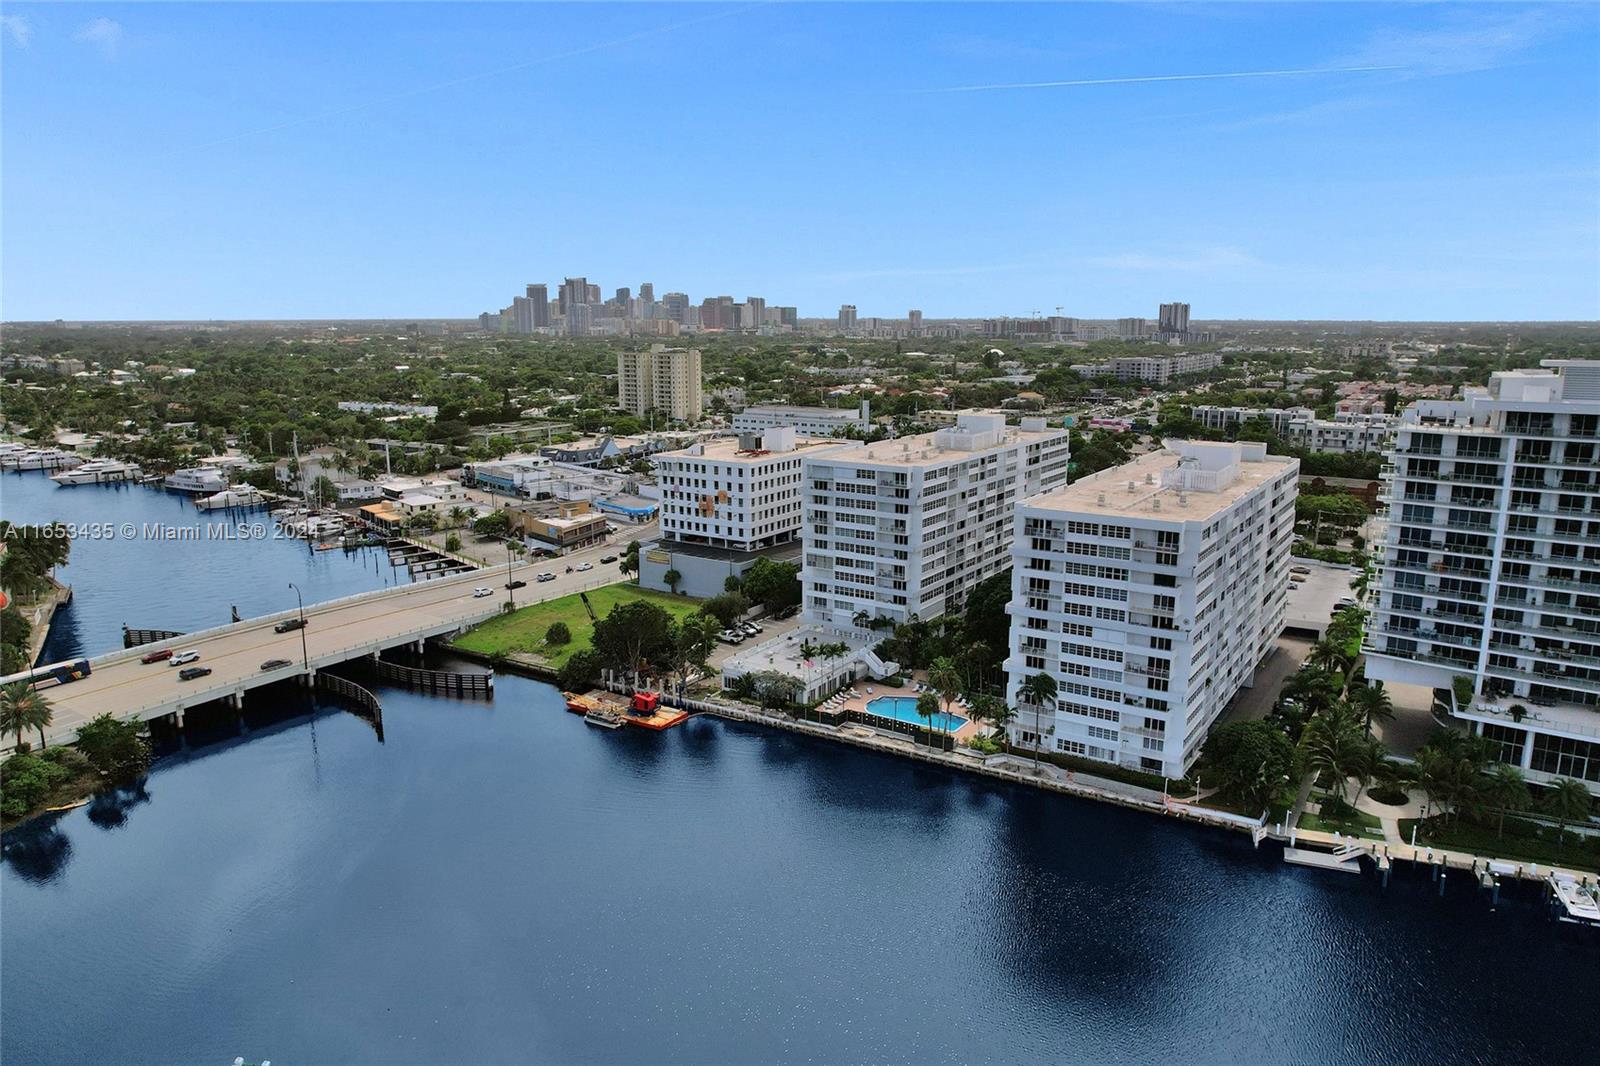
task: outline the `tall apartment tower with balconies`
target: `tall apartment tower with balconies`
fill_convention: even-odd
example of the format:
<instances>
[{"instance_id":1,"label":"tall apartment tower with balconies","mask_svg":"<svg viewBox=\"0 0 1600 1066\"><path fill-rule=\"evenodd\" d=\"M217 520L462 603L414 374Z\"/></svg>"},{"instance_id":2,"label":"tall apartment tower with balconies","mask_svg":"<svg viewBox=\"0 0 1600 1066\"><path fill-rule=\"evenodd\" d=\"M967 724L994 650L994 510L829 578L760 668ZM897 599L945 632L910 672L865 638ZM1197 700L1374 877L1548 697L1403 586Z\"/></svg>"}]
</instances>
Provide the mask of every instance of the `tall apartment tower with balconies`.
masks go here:
<instances>
[{"instance_id":1,"label":"tall apartment tower with balconies","mask_svg":"<svg viewBox=\"0 0 1600 1066\"><path fill-rule=\"evenodd\" d=\"M671 348L659 343L642 352L619 352L618 357L618 407L640 417L653 410L679 421L694 422L701 418L703 411L702 353L697 349Z\"/></svg>"},{"instance_id":2,"label":"tall apartment tower with balconies","mask_svg":"<svg viewBox=\"0 0 1600 1066\"><path fill-rule=\"evenodd\" d=\"M1169 441L1164 449L1019 504L1012 546L1013 582L1007 700L1018 712L1008 730L1015 745L1077 755L1178 779L1192 766L1210 728L1239 689L1252 686L1256 666L1273 648L1284 623L1299 460L1265 453L1265 444ZM1056 680L1057 699L1039 705L1021 698L1027 678L1044 673Z\"/></svg>"},{"instance_id":3,"label":"tall apartment tower with balconies","mask_svg":"<svg viewBox=\"0 0 1600 1066\"><path fill-rule=\"evenodd\" d=\"M1006 426L1004 415L960 414L954 426L930 433L818 453L804 461L803 606L807 622L867 633L861 621L931 620L958 608L973 585L1009 567L1014 510L1022 499L1066 484L1069 432L1047 426L1042 418L1023 419L1020 429Z\"/></svg>"},{"instance_id":4,"label":"tall apartment tower with balconies","mask_svg":"<svg viewBox=\"0 0 1600 1066\"><path fill-rule=\"evenodd\" d=\"M1421 401L1407 408L1400 417L1386 472L1387 526L1379 550L1380 574L1366 637L1368 678L1427 686L1476 732L1489 740L1498 759L1521 767L1536 783L1572 776L1600 793L1600 361L1545 360L1544 369L1494 373L1486 387L1466 388L1458 401ZM1457 678L1470 683L1472 698L1456 699Z\"/></svg>"}]
</instances>

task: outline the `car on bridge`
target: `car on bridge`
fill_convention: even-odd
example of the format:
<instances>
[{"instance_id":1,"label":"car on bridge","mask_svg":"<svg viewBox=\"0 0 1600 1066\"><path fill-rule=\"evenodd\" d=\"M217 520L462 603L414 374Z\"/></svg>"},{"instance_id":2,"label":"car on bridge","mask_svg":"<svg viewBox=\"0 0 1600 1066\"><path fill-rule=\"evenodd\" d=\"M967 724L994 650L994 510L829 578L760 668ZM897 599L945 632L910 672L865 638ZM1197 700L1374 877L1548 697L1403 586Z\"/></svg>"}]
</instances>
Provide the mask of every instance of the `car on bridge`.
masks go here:
<instances>
[{"instance_id":1,"label":"car on bridge","mask_svg":"<svg viewBox=\"0 0 1600 1066\"><path fill-rule=\"evenodd\" d=\"M577 566L576 570L580 572L585 572L593 569L593 563L585 562Z\"/></svg>"},{"instance_id":2,"label":"car on bridge","mask_svg":"<svg viewBox=\"0 0 1600 1066\"><path fill-rule=\"evenodd\" d=\"M481 586L473 588L472 593L473 598L481 598L493 595L492 588Z\"/></svg>"},{"instance_id":3,"label":"car on bridge","mask_svg":"<svg viewBox=\"0 0 1600 1066\"><path fill-rule=\"evenodd\" d=\"M618 558L616 555L607 555L600 558L600 564L609 564L617 562Z\"/></svg>"},{"instance_id":4,"label":"car on bridge","mask_svg":"<svg viewBox=\"0 0 1600 1066\"><path fill-rule=\"evenodd\" d=\"M542 582L552 581L556 579L556 575L552 572L543 572L538 574L536 580Z\"/></svg>"},{"instance_id":5,"label":"car on bridge","mask_svg":"<svg viewBox=\"0 0 1600 1066\"><path fill-rule=\"evenodd\" d=\"M290 660L280 659L269 659L261 664L260 671L269 671L279 669L291 665Z\"/></svg>"},{"instance_id":6,"label":"car on bridge","mask_svg":"<svg viewBox=\"0 0 1600 1066\"><path fill-rule=\"evenodd\" d=\"M201 658L197 650L190 649L173 654L167 661L169 666L174 667L197 661Z\"/></svg>"},{"instance_id":7,"label":"car on bridge","mask_svg":"<svg viewBox=\"0 0 1600 1066\"><path fill-rule=\"evenodd\" d=\"M187 681L210 675L213 671L208 667L188 667L179 671L178 677L180 681Z\"/></svg>"},{"instance_id":8,"label":"car on bridge","mask_svg":"<svg viewBox=\"0 0 1600 1066\"><path fill-rule=\"evenodd\" d=\"M305 627L307 623L305 619L301 618L293 618L278 622L274 627L274 633L285 633L297 630Z\"/></svg>"},{"instance_id":9,"label":"car on bridge","mask_svg":"<svg viewBox=\"0 0 1600 1066\"><path fill-rule=\"evenodd\" d=\"M526 586L527 582L523 580L512 580L505 585L506 589L513 590ZM475 589L474 595L476 595L476 591Z\"/></svg>"},{"instance_id":10,"label":"car on bridge","mask_svg":"<svg viewBox=\"0 0 1600 1066\"><path fill-rule=\"evenodd\" d=\"M163 649L150 652L141 657L141 663L148 664L164 661L172 657L174 653L174 649Z\"/></svg>"}]
</instances>

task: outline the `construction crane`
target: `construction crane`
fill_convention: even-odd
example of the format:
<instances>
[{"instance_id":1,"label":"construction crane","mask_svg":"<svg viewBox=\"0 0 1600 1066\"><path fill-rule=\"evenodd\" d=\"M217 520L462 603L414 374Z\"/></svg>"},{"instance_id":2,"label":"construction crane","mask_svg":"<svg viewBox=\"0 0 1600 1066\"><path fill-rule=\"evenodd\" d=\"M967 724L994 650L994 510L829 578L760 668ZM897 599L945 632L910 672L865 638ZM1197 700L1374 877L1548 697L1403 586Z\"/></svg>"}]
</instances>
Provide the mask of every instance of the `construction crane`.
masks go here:
<instances>
[{"instance_id":1,"label":"construction crane","mask_svg":"<svg viewBox=\"0 0 1600 1066\"><path fill-rule=\"evenodd\" d=\"M587 596L586 592L580 591L579 593L580 599L587 612L592 624L597 624L598 620L597 616Z\"/></svg>"}]
</instances>

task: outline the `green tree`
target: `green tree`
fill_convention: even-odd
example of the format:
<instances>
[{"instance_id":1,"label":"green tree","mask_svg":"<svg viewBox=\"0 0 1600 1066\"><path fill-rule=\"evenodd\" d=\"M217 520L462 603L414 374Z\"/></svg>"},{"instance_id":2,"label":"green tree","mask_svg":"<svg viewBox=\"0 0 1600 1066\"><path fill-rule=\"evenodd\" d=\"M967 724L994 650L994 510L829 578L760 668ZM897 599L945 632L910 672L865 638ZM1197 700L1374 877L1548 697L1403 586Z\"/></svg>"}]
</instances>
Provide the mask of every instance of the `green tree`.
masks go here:
<instances>
[{"instance_id":1,"label":"green tree","mask_svg":"<svg viewBox=\"0 0 1600 1066\"><path fill-rule=\"evenodd\" d=\"M0 689L0 735L13 732L17 739L17 746L21 748L23 731L36 729L39 733L41 751L45 746L45 728L51 724L53 713L46 697L34 688L26 679L13 682Z\"/></svg>"},{"instance_id":2,"label":"green tree","mask_svg":"<svg viewBox=\"0 0 1600 1066\"><path fill-rule=\"evenodd\" d=\"M490 514L477 519L473 524L473 532L479 536L487 538L491 537L504 538L510 531L511 518L504 510L498 510Z\"/></svg>"},{"instance_id":3,"label":"green tree","mask_svg":"<svg viewBox=\"0 0 1600 1066\"><path fill-rule=\"evenodd\" d=\"M945 715L942 724L947 732L950 722L950 706L961 693L961 675L954 661L948 657L941 657L934 660L929 669L929 683L934 690L938 692L943 703Z\"/></svg>"},{"instance_id":4,"label":"green tree","mask_svg":"<svg viewBox=\"0 0 1600 1066\"><path fill-rule=\"evenodd\" d=\"M444 544L444 548L446 552L460 552L462 544L459 534L452 532L447 535Z\"/></svg>"},{"instance_id":5,"label":"green tree","mask_svg":"<svg viewBox=\"0 0 1600 1066\"><path fill-rule=\"evenodd\" d=\"M545 643L554 646L562 646L570 643L572 638L570 629L566 623L558 620L550 624L546 631L545 638Z\"/></svg>"},{"instance_id":6,"label":"green tree","mask_svg":"<svg viewBox=\"0 0 1600 1066\"><path fill-rule=\"evenodd\" d=\"M1365 776L1372 762L1363 742L1365 734L1360 728L1353 713L1342 706L1312 718L1306 726L1301 739L1301 750L1306 768L1320 777L1327 777L1329 793L1339 807L1344 807L1348 777Z\"/></svg>"},{"instance_id":7,"label":"green tree","mask_svg":"<svg viewBox=\"0 0 1600 1066\"><path fill-rule=\"evenodd\" d=\"M1281 791L1294 763L1294 750L1287 738L1269 723L1262 721L1232 722L1215 728L1205 742L1202 755L1214 775L1223 796L1253 810L1267 808Z\"/></svg>"},{"instance_id":8,"label":"green tree","mask_svg":"<svg viewBox=\"0 0 1600 1066\"><path fill-rule=\"evenodd\" d=\"M1570 778L1559 778L1546 789L1544 805L1547 812L1558 820L1558 847L1563 846L1566 825L1570 822L1587 822L1593 801L1583 782Z\"/></svg>"},{"instance_id":9,"label":"green tree","mask_svg":"<svg viewBox=\"0 0 1600 1066\"><path fill-rule=\"evenodd\" d=\"M114 780L124 780L142 773L147 769L150 758L150 748L144 736L146 728L144 722L120 720L109 714L102 714L79 729L77 747L100 774Z\"/></svg>"},{"instance_id":10,"label":"green tree","mask_svg":"<svg viewBox=\"0 0 1600 1066\"><path fill-rule=\"evenodd\" d=\"M801 599L798 565L760 557L748 568L742 579L742 592L753 602L764 606L768 612L775 612L787 607L799 604Z\"/></svg>"},{"instance_id":11,"label":"green tree","mask_svg":"<svg viewBox=\"0 0 1600 1066\"><path fill-rule=\"evenodd\" d=\"M930 734L933 728L933 722L940 712L940 705L938 697L930 692L923 692L916 699L915 710L919 717L923 719Z\"/></svg>"},{"instance_id":12,"label":"green tree","mask_svg":"<svg viewBox=\"0 0 1600 1066\"><path fill-rule=\"evenodd\" d=\"M1034 735L1034 764L1036 770L1041 745L1043 728L1041 714L1046 709L1053 711L1058 692L1058 686L1054 677L1046 673L1036 673L1025 678L1019 686L1018 698L1033 709Z\"/></svg>"},{"instance_id":13,"label":"green tree","mask_svg":"<svg viewBox=\"0 0 1600 1066\"><path fill-rule=\"evenodd\" d=\"M700 609L716 618L725 627L730 627L741 618L749 610L749 602L742 592L724 592L705 601Z\"/></svg>"},{"instance_id":14,"label":"green tree","mask_svg":"<svg viewBox=\"0 0 1600 1066\"><path fill-rule=\"evenodd\" d=\"M675 568L669 568L663 576L671 591L675 594L677 591L683 575Z\"/></svg>"},{"instance_id":15,"label":"green tree","mask_svg":"<svg viewBox=\"0 0 1600 1066\"><path fill-rule=\"evenodd\" d=\"M639 558L641 546L639 541L633 539L626 547L619 560L619 569L626 576L637 574L640 569Z\"/></svg>"},{"instance_id":16,"label":"green tree","mask_svg":"<svg viewBox=\"0 0 1600 1066\"><path fill-rule=\"evenodd\" d=\"M581 692L595 686L599 682L603 668L599 654L591 650L582 650L571 655L559 670L557 680L562 690L568 692Z\"/></svg>"},{"instance_id":17,"label":"green tree","mask_svg":"<svg viewBox=\"0 0 1600 1066\"><path fill-rule=\"evenodd\" d=\"M1533 803L1521 768L1498 762L1488 772L1482 786L1483 797L1487 804L1498 811L1497 837L1502 837L1505 818L1508 812L1525 810Z\"/></svg>"},{"instance_id":18,"label":"green tree","mask_svg":"<svg viewBox=\"0 0 1600 1066\"><path fill-rule=\"evenodd\" d=\"M673 617L662 608L648 601L638 600L616 605L608 615L595 624L592 643L604 668L633 675L637 685L638 676L652 665L670 659Z\"/></svg>"}]
</instances>

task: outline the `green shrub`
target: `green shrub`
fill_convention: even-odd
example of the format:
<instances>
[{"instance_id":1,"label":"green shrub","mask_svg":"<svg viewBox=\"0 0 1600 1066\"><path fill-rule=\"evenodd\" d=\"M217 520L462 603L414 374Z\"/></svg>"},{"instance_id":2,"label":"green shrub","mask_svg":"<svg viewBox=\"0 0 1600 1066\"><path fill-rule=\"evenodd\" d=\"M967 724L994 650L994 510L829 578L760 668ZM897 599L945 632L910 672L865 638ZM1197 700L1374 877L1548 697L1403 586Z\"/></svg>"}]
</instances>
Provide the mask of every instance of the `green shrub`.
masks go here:
<instances>
[{"instance_id":1,"label":"green shrub","mask_svg":"<svg viewBox=\"0 0 1600 1066\"><path fill-rule=\"evenodd\" d=\"M0 767L0 807L7 818L21 817L45 801L54 789L74 776L73 772L53 761L26 754L17 754L7 759Z\"/></svg>"},{"instance_id":2,"label":"green shrub","mask_svg":"<svg viewBox=\"0 0 1600 1066\"><path fill-rule=\"evenodd\" d=\"M1372 800L1378 803L1391 806L1399 806L1405 804L1409 797L1403 789L1380 786L1369 790L1367 794Z\"/></svg>"},{"instance_id":3,"label":"green shrub","mask_svg":"<svg viewBox=\"0 0 1600 1066\"><path fill-rule=\"evenodd\" d=\"M564 645L570 643L572 636L569 628L565 622L555 621L547 629L545 636L546 643L552 645Z\"/></svg>"},{"instance_id":4,"label":"green shrub","mask_svg":"<svg viewBox=\"0 0 1600 1066\"><path fill-rule=\"evenodd\" d=\"M104 714L92 720L80 729L77 747L99 773L114 779L123 779L141 774L149 765L150 749L143 735L145 727L143 723L122 721L109 714Z\"/></svg>"}]
</instances>

